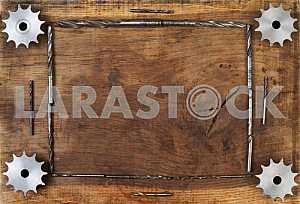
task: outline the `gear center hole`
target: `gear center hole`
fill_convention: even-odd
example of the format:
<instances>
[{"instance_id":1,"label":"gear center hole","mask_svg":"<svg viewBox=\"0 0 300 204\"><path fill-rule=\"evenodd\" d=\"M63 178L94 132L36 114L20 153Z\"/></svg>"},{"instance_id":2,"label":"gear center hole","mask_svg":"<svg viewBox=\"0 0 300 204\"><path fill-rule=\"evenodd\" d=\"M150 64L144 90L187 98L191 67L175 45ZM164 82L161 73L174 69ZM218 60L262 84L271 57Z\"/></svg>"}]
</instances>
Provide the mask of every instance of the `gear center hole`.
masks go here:
<instances>
[{"instance_id":1,"label":"gear center hole","mask_svg":"<svg viewBox=\"0 0 300 204\"><path fill-rule=\"evenodd\" d=\"M273 21L272 26L274 29L279 29L281 27L281 23L278 21Z\"/></svg>"},{"instance_id":2,"label":"gear center hole","mask_svg":"<svg viewBox=\"0 0 300 204\"><path fill-rule=\"evenodd\" d=\"M275 185L279 185L280 184L282 180L280 176L276 176L273 178L273 182Z\"/></svg>"},{"instance_id":3,"label":"gear center hole","mask_svg":"<svg viewBox=\"0 0 300 204\"><path fill-rule=\"evenodd\" d=\"M19 25L19 29L24 32L25 31L27 30L28 26L26 22L21 22Z\"/></svg>"},{"instance_id":4,"label":"gear center hole","mask_svg":"<svg viewBox=\"0 0 300 204\"><path fill-rule=\"evenodd\" d=\"M27 169L23 169L21 172L21 176L24 178L27 178L29 175L29 171Z\"/></svg>"}]
</instances>

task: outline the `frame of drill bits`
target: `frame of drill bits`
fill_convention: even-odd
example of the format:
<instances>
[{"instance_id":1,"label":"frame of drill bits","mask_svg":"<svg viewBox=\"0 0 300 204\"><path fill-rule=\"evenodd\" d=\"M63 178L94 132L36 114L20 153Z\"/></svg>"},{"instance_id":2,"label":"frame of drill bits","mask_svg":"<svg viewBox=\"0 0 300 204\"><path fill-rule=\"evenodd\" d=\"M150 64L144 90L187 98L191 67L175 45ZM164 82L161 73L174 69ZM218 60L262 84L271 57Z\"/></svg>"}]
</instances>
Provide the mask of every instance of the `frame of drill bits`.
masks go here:
<instances>
[{"instance_id":1,"label":"frame of drill bits","mask_svg":"<svg viewBox=\"0 0 300 204\"><path fill-rule=\"evenodd\" d=\"M252 130L253 100L252 95L253 90L252 85L252 31L251 26L247 24L229 21L194 21L160 20L130 20L116 21L102 20L92 21L86 20L82 21L72 20L61 20L53 25L63 28L74 28L78 29L84 27L102 28L115 27L121 28L126 27L142 28L145 27L164 27L168 26L191 27L196 27L233 28L245 29L246 44L247 74L248 100L248 108L249 112L248 123L248 131L245 135L248 141L247 169L247 173L242 175L206 176L171 176L149 175L116 175L94 174L78 174L55 172L54 163L54 132L53 115L52 111L55 100L53 94L54 63L53 48L54 41L53 36L53 30L52 26L48 26L48 94L48 139L49 157L50 175L57 177L96 177L122 179L175 179L179 180L186 179L231 178L242 178L251 176L252 156L253 143Z\"/></svg>"}]
</instances>

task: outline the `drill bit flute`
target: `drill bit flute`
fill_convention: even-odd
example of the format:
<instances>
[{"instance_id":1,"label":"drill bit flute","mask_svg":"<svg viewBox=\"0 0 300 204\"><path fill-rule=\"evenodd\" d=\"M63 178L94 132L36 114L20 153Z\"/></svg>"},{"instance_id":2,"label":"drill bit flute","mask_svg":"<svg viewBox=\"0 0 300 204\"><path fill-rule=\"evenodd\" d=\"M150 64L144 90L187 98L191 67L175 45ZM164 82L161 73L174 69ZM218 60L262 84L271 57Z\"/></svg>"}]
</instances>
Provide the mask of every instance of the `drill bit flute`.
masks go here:
<instances>
[{"instance_id":1,"label":"drill bit flute","mask_svg":"<svg viewBox=\"0 0 300 204\"><path fill-rule=\"evenodd\" d=\"M266 107L267 103L268 87L268 77L264 77L264 91L263 106L263 115L262 124L265 125L266 121Z\"/></svg>"},{"instance_id":2,"label":"drill bit flute","mask_svg":"<svg viewBox=\"0 0 300 204\"><path fill-rule=\"evenodd\" d=\"M53 42L53 38L52 40L53 35L51 26L48 26L48 133L49 153L49 160L50 172L52 173L54 168L53 165L53 123L52 118L53 120L52 109L53 104L54 106L53 91L53 46L52 48Z\"/></svg>"},{"instance_id":3,"label":"drill bit flute","mask_svg":"<svg viewBox=\"0 0 300 204\"><path fill-rule=\"evenodd\" d=\"M34 103L33 99L34 101L33 90L33 80L30 80L29 83L29 108L30 114L29 123L30 129L29 134L32 135L34 134L34 129L33 131L34 127L33 125L34 119Z\"/></svg>"}]
</instances>

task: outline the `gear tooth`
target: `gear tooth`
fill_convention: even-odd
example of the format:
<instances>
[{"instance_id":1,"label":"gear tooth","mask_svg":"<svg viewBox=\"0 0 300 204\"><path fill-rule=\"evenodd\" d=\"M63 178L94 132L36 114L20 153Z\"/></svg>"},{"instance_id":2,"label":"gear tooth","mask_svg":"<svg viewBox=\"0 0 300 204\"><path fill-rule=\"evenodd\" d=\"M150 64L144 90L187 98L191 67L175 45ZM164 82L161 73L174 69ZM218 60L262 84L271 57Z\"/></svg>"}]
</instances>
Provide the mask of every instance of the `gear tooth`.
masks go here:
<instances>
[{"instance_id":1,"label":"gear tooth","mask_svg":"<svg viewBox=\"0 0 300 204\"><path fill-rule=\"evenodd\" d=\"M40 13L40 12L41 11L36 11L38 12L34 12L38 17Z\"/></svg>"},{"instance_id":2,"label":"gear tooth","mask_svg":"<svg viewBox=\"0 0 300 204\"><path fill-rule=\"evenodd\" d=\"M40 26L46 22L44 21L39 21Z\"/></svg>"},{"instance_id":3,"label":"gear tooth","mask_svg":"<svg viewBox=\"0 0 300 204\"><path fill-rule=\"evenodd\" d=\"M40 162L39 165L42 171L42 167L44 163Z\"/></svg>"},{"instance_id":4,"label":"gear tooth","mask_svg":"<svg viewBox=\"0 0 300 204\"><path fill-rule=\"evenodd\" d=\"M34 193L38 193L37 192L36 186L34 189L32 189Z\"/></svg>"},{"instance_id":5,"label":"gear tooth","mask_svg":"<svg viewBox=\"0 0 300 204\"><path fill-rule=\"evenodd\" d=\"M27 191L23 191L23 194L26 199L27 196L27 192L29 191L25 190Z\"/></svg>"},{"instance_id":6,"label":"gear tooth","mask_svg":"<svg viewBox=\"0 0 300 204\"><path fill-rule=\"evenodd\" d=\"M274 200L278 197L274 195L270 195L271 199Z\"/></svg>"},{"instance_id":7,"label":"gear tooth","mask_svg":"<svg viewBox=\"0 0 300 204\"><path fill-rule=\"evenodd\" d=\"M18 48L20 44L21 46L21 43L17 42L15 42L15 47Z\"/></svg>"},{"instance_id":8,"label":"gear tooth","mask_svg":"<svg viewBox=\"0 0 300 204\"><path fill-rule=\"evenodd\" d=\"M37 36L38 38L39 35L43 35L45 33L42 31L40 31Z\"/></svg>"},{"instance_id":9,"label":"gear tooth","mask_svg":"<svg viewBox=\"0 0 300 204\"><path fill-rule=\"evenodd\" d=\"M13 159L16 159L17 157L14 153L13 155Z\"/></svg>"},{"instance_id":10,"label":"gear tooth","mask_svg":"<svg viewBox=\"0 0 300 204\"><path fill-rule=\"evenodd\" d=\"M279 163L284 165L283 159L282 157Z\"/></svg>"},{"instance_id":11,"label":"gear tooth","mask_svg":"<svg viewBox=\"0 0 300 204\"><path fill-rule=\"evenodd\" d=\"M29 42L25 43L23 43L27 49L28 47L29 49Z\"/></svg>"},{"instance_id":12,"label":"gear tooth","mask_svg":"<svg viewBox=\"0 0 300 204\"><path fill-rule=\"evenodd\" d=\"M8 38L6 42L8 42L12 40L13 39Z\"/></svg>"},{"instance_id":13,"label":"gear tooth","mask_svg":"<svg viewBox=\"0 0 300 204\"><path fill-rule=\"evenodd\" d=\"M18 10L14 11L10 11L8 12L9 14L9 18L14 15L14 14L18 12Z\"/></svg>"},{"instance_id":14,"label":"gear tooth","mask_svg":"<svg viewBox=\"0 0 300 204\"><path fill-rule=\"evenodd\" d=\"M261 27L258 27L254 30L257 31L261 31L260 28Z\"/></svg>"},{"instance_id":15,"label":"gear tooth","mask_svg":"<svg viewBox=\"0 0 300 204\"><path fill-rule=\"evenodd\" d=\"M272 8L274 8L272 4L273 3L269 3L269 9Z\"/></svg>"},{"instance_id":16,"label":"gear tooth","mask_svg":"<svg viewBox=\"0 0 300 204\"><path fill-rule=\"evenodd\" d=\"M272 158L270 158L270 165L275 163L274 162L272 159ZM271 46L272 44L274 43L270 41Z\"/></svg>"},{"instance_id":17,"label":"gear tooth","mask_svg":"<svg viewBox=\"0 0 300 204\"><path fill-rule=\"evenodd\" d=\"M31 5L30 4L27 8L27 10L33 11L31 9Z\"/></svg>"},{"instance_id":18,"label":"gear tooth","mask_svg":"<svg viewBox=\"0 0 300 204\"><path fill-rule=\"evenodd\" d=\"M36 153L33 153L33 155L31 157L35 159L36 157Z\"/></svg>"},{"instance_id":19,"label":"gear tooth","mask_svg":"<svg viewBox=\"0 0 300 204\"><path fill-rule=\"evenodd\" d=\"M290 164L285 167L288 167L289 170L292 171L292 164Z\"/></svg>"},{"instance_id":20,"label":"gear tooth","mask_svg":"<svg viewBox=\"0 0 300 204\"><path fill-rule=\"evenodd\" d=\"M268 196L273 200L277 199L276 198L275 196L274 198L274 195L267 194L264 190L264 195Z\"/></svg>"},{"instance_id":21,"label":"gear tooth","mask_svg":"<svg viewBox=\"0 0 300 204\"><path fill-rule=\"evenodd\" d=\"M23 9L21 5L19 3L18 6L17 11L22 10L26 10L24 9Z\"/></svg>"},{"instance_id":22,"label":"gear tooth","mask_svg":"<svg viewBox=\"0 0 300 204\"><path fill-rule=\"evenodd\" d=\"M284 39L283 41L279 42L280 46L283 47L284 43Z\"/></svg>"}]
</instances>

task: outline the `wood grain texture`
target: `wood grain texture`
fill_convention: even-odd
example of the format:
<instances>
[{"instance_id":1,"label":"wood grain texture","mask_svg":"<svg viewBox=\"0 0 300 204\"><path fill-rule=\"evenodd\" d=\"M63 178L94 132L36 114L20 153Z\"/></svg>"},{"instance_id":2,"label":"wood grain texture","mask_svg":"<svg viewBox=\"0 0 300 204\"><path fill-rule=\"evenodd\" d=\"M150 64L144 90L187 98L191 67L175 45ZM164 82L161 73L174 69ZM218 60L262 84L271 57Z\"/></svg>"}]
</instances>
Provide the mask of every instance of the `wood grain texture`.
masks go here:
<instances>
[{"instance_id":1,"label":"wood grain texture","mask_svg":"<svg viewBox=\"0 0 300 204\"><path fill-rule=\"evenodd\" d=\"M204 84L215 87L222 96L223 101L231 88L241 85L246 85L246 66L245 29L239 29L183 28L170 27L141 29L134 28L84 29L75 30L65 29L56 29L55 38L56 86L60 92L68 113L72 115L72 86L90 86L96 90L97 98L93 107L99 118L112 86L121 86L125 93L133 118L125 120L123 114L112 114L110 119L92 119L85 117L78 119L71 118L57 121L59 127L55 129L55 164L57 172L88 173L100 173L111 175L170 175L181 176L238 175L246 173L247 144L247 121L236 119L223 109L219 115L219 119L208 134L212 120L203 121L193 118L187 111L185 99L189 90L198 85ZM137 100L138 89L145 85L150 85L158 87L157 94L148 94L160 103L160 111L156 118L150 119L140 119L136 114L138 110L148 111L146 106L141 105ZM168 99L167 94L162 93L161 87L167 85L184 86L185 94L178 94L178 119L168 119ZM240 97L236 104L243 109L247 109L247 97ZM229 42L234 42L234 46L223 47ZM71 32L73 41L68 41ZM91 49L82 49L87 46Z\"/></svg>"},{"instance_id":2,"label":"wood grain texture","mask_svg":"<svg viewBox=\"0 0 300 204\"><path fill-rule=\"evenodd\" d=\"M260 189L254 188L258 181L254 178L232 179L221 179L194 181L158 181L69 178L49 178L47 187L41 187L38 196L30 193L28 198L24 199L22 195L13 191L5 186L6 179L2 174L0 181L0 203L151 203L274 203L269 199L263 197ZM286 161L295 163L294 170L299 172L300 166L299 142L300 136L299 101L299 90L300 86L299 77L299 34L293 34L293 43L287 41L284 48L277 46L270 48L267 42L260 42L260 34L254 33L254 85L261 85L266 74L271 77L271 86L278 85L284 86L284 91L274 100L287 119L273 119L269 114L267 127L262 127L259 120L254 120L254 173L260 172L260 164L267 164L270 157L277 161L283 157ZM0 172L6 171L5 161L11 160L11 153L19 153L25 149L29 152L38 152L41 160L47 160L47 119L36 119L34 138L28 135L28 120L14 118L14 92L16 86L26 85L31 78L35 81L36 110L47 86L47 69L46 36L39 37L40 43L28 49L22 48L15 49L12 43L6 44L6 35L1 32L0 65L0 156ZM34 9L41 10L42 18L50 22L55 22L62 19L131 19L144 18L220 20L236 20L257 25L252 19L259 16L259 9L267 6L268 2L262 1L223 1L210 1L82 1L78 2L32 1ZM55 51L62 57L64 46L69 49L72 38L66 40L64 35L70 34L81 38L78 44L84 42L79 31L72 31L58 30L58 43ZM130 196L130 193L135 191L168 191L173 192L174 196L166 198L138 198ZM129 13L129 8L142 8L165 9L174 10L174 14L145 14ZM143 57L149 57L148 61L161 55L152 52L167 50L166 46L158 49L151 47L140 53ZM0 5L1 18L7 17L7 9L15 9L15 1L2 1ZM298 2L294 1L282 1L285 8L294 8L293 15L299 16ZM296 196L287 198L285 203L300 203L299 188L294 191ZM163 32L180 32L172 29L168 31L147 31L147 35L156 36ZM58 58L57 65L61 76L65 73L62 59ZM106 33L91 33L91 30L85 30L92 35L109 35ZM56 128L67 122L56 121ZM116 38L120 35L116 30L111 37ZM238 62L230 62L224 63L225 67ZM69 83L58 78L56 83ZM121 82L129 84L132 80L121 80ZM63 158L59 168L67 168L63 163ZM94 70L85 74L94 74L98 69ZM166 56L176 56L176 52ZM138 43L128 50L135 49ZM182 74L182 79L189 76ZM133 31L123 31L128 34ZM188 39L185 45L190 45ZM178 53L179 58L184 53ZM5 24L0 24L2 29ZM135 34L132 38L139 37ZM17 1L27 3L29 1ZM188 37L194 37L190 33ZM231 49L225 51L231 53ZM218 132L218 128L212 131ZM115 52L124 50L120 49ZM224 120L223 116L220 121Z\"/></svg>"}]
</instances>

